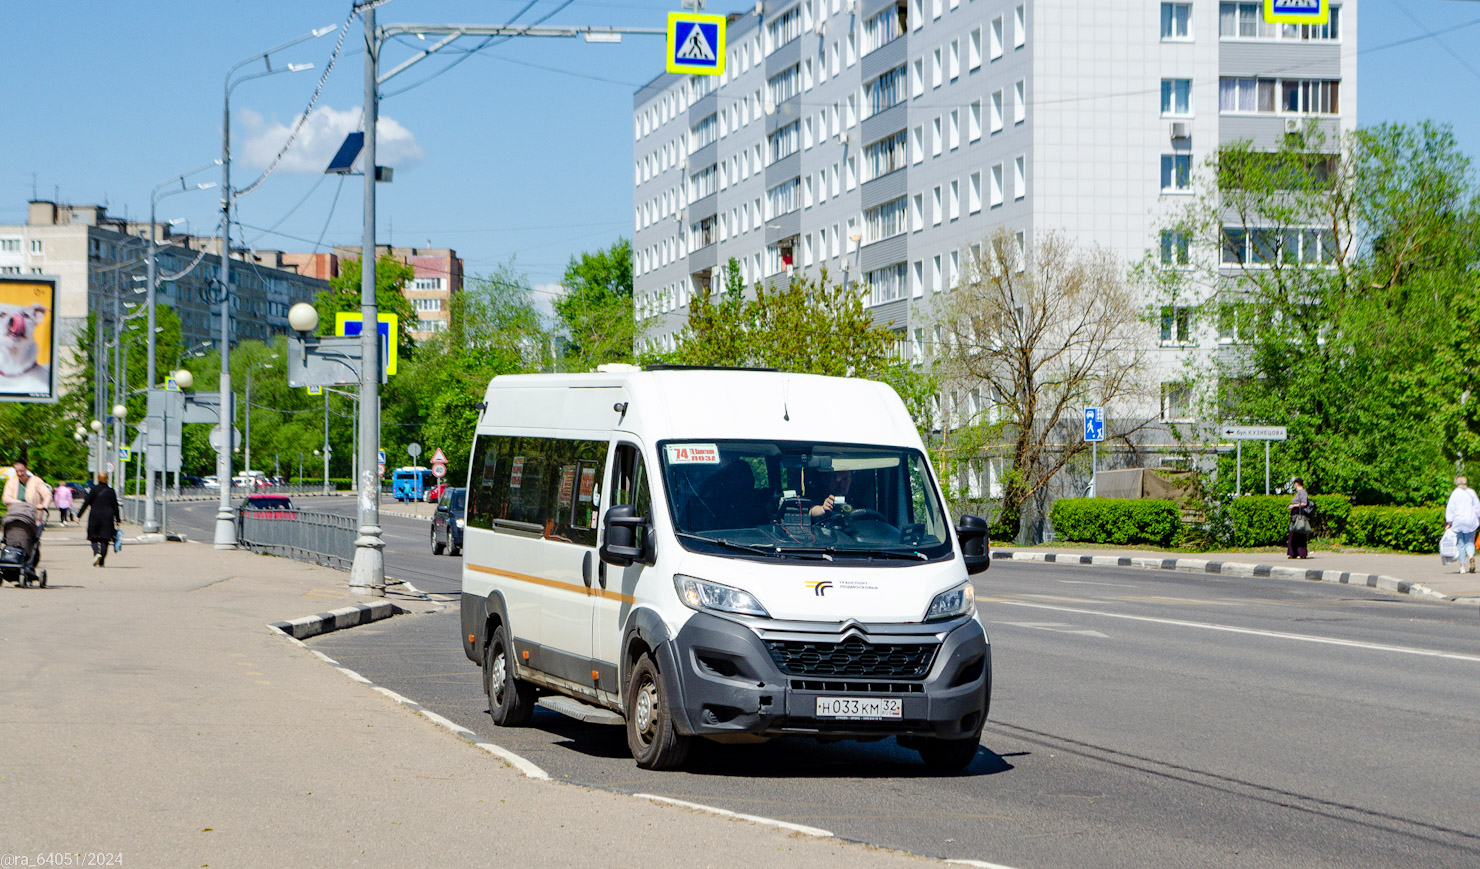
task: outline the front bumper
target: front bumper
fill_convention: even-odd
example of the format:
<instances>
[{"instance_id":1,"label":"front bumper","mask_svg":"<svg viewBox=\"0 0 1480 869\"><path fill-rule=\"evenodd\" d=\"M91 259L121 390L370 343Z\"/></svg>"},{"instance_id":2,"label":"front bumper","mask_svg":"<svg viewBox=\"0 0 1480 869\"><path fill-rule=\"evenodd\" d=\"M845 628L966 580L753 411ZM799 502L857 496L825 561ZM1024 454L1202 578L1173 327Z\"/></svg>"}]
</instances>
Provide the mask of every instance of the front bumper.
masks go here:
<instances>
[{"instance_id":1,"label":"front bumper","mask_svg":"<svg viewBox=\"0 0 1480 869\"><path fill-rule=\"evenodd\" d=\"M676 728L682 733L700 735L805 735L855 737L903 735L957 739L975 737L988 713L991 681L990 645L981 625L974 616L932 626L851 626L839 633L822 633L755 629L743 623L701 613L690 618L675 638L659 649L660 663L668 682ZM856 636L868 644L940 640L923 678L905 678L875 674L849 675L783 672L766 645L766 639L807 637L822 643L841 643ZM899 697L902 717L888 720L849 720L816 717L817 697Z\"/></svg>"}]
</instances>

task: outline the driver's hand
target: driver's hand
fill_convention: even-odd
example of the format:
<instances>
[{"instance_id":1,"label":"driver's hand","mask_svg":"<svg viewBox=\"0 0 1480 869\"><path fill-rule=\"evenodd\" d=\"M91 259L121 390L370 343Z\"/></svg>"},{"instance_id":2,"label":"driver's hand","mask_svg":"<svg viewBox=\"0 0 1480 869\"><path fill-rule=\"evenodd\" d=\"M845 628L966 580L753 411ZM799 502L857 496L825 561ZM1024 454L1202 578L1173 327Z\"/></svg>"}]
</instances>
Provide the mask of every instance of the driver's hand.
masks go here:
<instances>
[{"instance_id":1,"label":"driver's hand","mask_svg":"<svg viewBox=\"0 0 1480 869\"><path fill-rule=\"evenodd\" d=\"M814 516L820 516L833 510L834 504L834 495L828 495L821 504L813 506L809 511L809 515Z\"/></svg>"}]
</instances>

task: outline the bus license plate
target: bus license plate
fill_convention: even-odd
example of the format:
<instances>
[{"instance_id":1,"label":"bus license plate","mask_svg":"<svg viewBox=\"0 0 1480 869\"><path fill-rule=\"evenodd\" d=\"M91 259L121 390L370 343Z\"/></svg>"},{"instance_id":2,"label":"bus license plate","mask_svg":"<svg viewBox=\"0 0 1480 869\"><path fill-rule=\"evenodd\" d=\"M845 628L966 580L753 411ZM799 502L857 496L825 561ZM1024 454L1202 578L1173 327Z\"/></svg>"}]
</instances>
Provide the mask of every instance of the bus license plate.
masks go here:
<instances>
[{"instance_id":1,"label":"bus license plate","mask_svg":"<svg viewBox=\"0 0 1480 869\"><path fill-rule=\"evenodd\" d=\"M865 697L859 698L825 697L816 697L816 718L871 720L898 719L902 718L902 701L898 698Z\"/></svg>"}]
</instances>

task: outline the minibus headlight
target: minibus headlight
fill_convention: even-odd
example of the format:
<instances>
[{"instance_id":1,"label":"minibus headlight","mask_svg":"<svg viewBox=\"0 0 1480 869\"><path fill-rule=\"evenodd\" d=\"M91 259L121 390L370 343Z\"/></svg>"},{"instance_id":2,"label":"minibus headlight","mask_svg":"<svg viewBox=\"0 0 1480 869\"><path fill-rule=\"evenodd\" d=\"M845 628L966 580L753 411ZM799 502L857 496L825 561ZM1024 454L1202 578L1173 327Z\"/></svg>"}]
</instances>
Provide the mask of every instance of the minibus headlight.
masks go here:
<instances>
[{"instance_id":1,"label":"minibus headlight","mask_svg":"<svg viewBox=\"0 0 1480 869\"><path fill-rule=\"evenodd\" d=\"M970 614L974 607L974 588L969 581L959 586L936 595L930 605L924 618L927 622Z\"/></svg>"},{"instance_id":2,"label":"minibus headlight","mask_svg":"<svg viewBox=\"0 0 1480 869\"><path fill-rule=\"evenodd\" d=\"M674 581L678 594L684 604L694 609L731 613L769 618L769 614L754 596L747 592L728 586L676 573Z\"/></svg>"},{"instance_id":3,"label":"minibus headlight","mask_svg":"<svg viewBox=\"0 0 1480 869\"><path fill-rule=\"evenodd\" d=\"M465 518L456 518L456 524L458 528L465 528Z\"/></svg>"}]
</instances>

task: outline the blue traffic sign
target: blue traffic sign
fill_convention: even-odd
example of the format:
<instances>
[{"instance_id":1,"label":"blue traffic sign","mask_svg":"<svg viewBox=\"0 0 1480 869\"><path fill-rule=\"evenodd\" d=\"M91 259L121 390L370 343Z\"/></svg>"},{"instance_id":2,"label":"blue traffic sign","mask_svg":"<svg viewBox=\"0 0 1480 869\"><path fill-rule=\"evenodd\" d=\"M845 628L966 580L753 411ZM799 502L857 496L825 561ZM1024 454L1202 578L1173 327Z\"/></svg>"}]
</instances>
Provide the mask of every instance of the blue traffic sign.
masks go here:
<instances>
[{"instance_id":1,"label":"blue traffic sign","mask_svg":"<svg viewBox=\"0 0 1480 869\"><path fill-rule=\"evenodd\" d=\"M1105 420L1103 408L1085 408L1084 413L1084 441L1089 442L1101 442L1105 440Z\"/></svg>"},{"instance_id":2,"label":"blue traffic sign","mask_svg":"<svg viewBox=\"0 0 1480 869\"><path fill-rule=\"evenodd\" d=\"M1265 0L1264 18L1267 22L1274 23L1301 24L1325 24L1329 22L1330 14L1330 0Z\"/></svg>"},{"instance_id":3,"label":"blue traffic sign","mask_svg":"<svg viewBox=\"0 0 1480 869\"><path fill-rule=\"evenodd\" d=\"M709 75L718 75L724 73L726 16L681 12L670 12L668 17L666 67L667 72Z\"/></svg>"}]
</instances>

